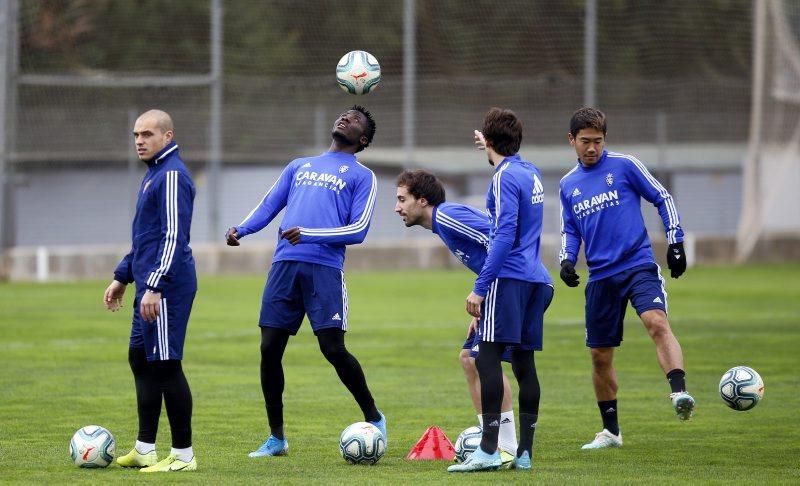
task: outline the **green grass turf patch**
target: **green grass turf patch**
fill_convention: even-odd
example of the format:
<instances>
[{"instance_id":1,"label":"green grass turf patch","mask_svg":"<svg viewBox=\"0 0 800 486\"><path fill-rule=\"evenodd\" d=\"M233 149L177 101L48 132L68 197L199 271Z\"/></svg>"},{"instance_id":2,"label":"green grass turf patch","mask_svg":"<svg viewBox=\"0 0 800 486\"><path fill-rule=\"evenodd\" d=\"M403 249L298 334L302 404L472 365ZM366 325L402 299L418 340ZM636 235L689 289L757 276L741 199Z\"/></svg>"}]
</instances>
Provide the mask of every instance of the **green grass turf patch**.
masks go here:
<instances>
[{"instance_id":1,"label":"green grass turf patch","mask_svg":"<svg viewBox=\"0 0 800 486\"><path fill-rule=\"evenodd\" d=\"M389 421L389 451L376 466L349 466L338 455L338 435L347 425L363 419L355 403L322 356L307 322L289 343L284 360L286 387L284 400L289 457L253 459L246 457L268 435L259 379L259 331L256 325L264 277L202 277L186 341L184 367L194 394L194 445L200 469L193 473L148 476L113 465L105 470L80 470L71 465L67 451L70 436L82 425L102 424L116 436L118 453L127 453L137 436L133 380L126 360L132 295L120 314L103 311L102 294L108 282L56 284L0 284L0 482L101 483L128 481L226 483L299 483L303 484L473 482L625 483L644 482L798 482L800 386L800 265L791 265L691 268L682 279L668 281L670 319L685 354L688 387L698 402L695 418L686 424L676 421L668 400L669 387L657 363L653 344L633 312L627 316L624 345L617 351L620 420L625 446L620 450L579 451L601 427L591 384L589 355L583 343L583 286L572 290L557 281L554 303L546 316L544 351L535 355L543 392L532 472L507 471L452 477L443 462L405 461L404 456L429 425L439 425L453 442L460 431L476 422L457 357L469 320L463 305L474 277L465 271L349 273L350 325L346 343L363 367L375 399ZM717 384L724 371L735 365L752 366L766 382L765 399L750 412L732 412L718 397ZM169 426L163 412L158 447L160 458L169 450Z\"/></svg>"}]
</instances>

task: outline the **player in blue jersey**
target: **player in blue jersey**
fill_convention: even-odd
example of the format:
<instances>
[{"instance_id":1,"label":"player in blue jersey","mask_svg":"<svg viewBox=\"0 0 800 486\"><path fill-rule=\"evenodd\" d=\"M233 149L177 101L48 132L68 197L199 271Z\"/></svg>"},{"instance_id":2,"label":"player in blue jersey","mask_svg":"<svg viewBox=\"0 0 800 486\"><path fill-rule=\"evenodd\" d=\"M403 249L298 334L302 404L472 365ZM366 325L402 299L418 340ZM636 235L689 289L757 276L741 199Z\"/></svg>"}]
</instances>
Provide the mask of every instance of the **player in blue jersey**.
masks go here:
<instances>
[{"instance_id":1,"label":"player in blue jersey","mask_svg":"<svg viewBox=\"0 0 800 486\"><path fill-rule=\"evenodd\" d=\"M249 457L278 456L287 454L288 444L284 434L283 402L284 378L282 357L290 336L297 333L304 316L308 317L322 353L331 364L362 410L365 420L377 426L386 438L386 419L376 407L359 362L345 348L344 337L348 324L348 298L343 271L346 245L359 244L366 238L374 208L377 186L375 174L356 159L355 154L370 145L377 127L372 115L363 107L355 106L337 117L332 130L332 143L328 151L318 156L295 159L289 164L253 211L237 226L230 228L225 236L228 245L238 247L240 239L266 227L281 210L285 210L278 236L278 243L263 294L259 323L261 330L261 382L271 435Z\"/></svg>"},{"instance_id":2,"label":"player in blue jersey","mask_svg":"<svg viewBox=\"0 0 800 486\"><path fill-rule=\"evenodd\" d=\"M682 231L678 214L671 196L638 159L633 156L605 151L607 128L605 114L593 108L582 108L572 115L568 138L578 157L578 164L560 181L561 225L560 276L569 287L580 284L575 268L582 239L590 276L585 291L586 344L591 350L593 384L604 427L584 449L593 449L622 446L622 440L617 417L617 378L613 363L614 349L623 341L623 320L628 302L632 304L656 346L657 358L671 386L670 398L678 419L689 420L694 408L694 400L686 391L682 350L671 330L667 315L667 296L660 270L655 261L640 209L640 199L643 198L657 207L665 228L668 245L667 262L673 278L681 277L686 268Z\"/></svg>"},{"instance_id":3,"label":"player in blue jersey","mask_svg":"<svg viewBox=\"0 0 800 486\"><path fill-rule=\"evenodd\" d=\"M402 217L406 227L421 226L438 235L449 250L460 262L475 273L479 273L486 259L490 235L490 222L487 214L467 205L446 202L444 186L434 174L424 170L405 171L398 176L395 212ZM504 465L511 465L518 447L512 402L512 390L507 377L503 374L503 392L498 443ZM459 356L472 401L482 426L482 412L480 392L480 382L475 362L479 347L476 330L477 319L473 317L467 337ZM548 306L553 294L552 282L546 269L541 268L549 286L549 294L546 298ZM508 348L502 357L502 361L511 362L511 353Z\"/></svg>"},{"instance_id":4,"label":"player in blue jersey","mask_svg":"<svg viewBox=\"0 0 800 486\"><path fill-rule=\"evenodd\" d=\"M150 110L141 115L135 122L133 133L138 156L148 167L140 188L132 230L132 250L121 260L114 273L114 278L103 295L107 310L116 311L121 307L126 285L134 282L136 286L129 350L129 363L134 376L139 424L137 440L134 448L127 454L117 458L118 464L124 467L142 467L141 472L190 471L198 468L192 447L192 395L181 365L185 335L197 285L194 261L189 243L195 188L190 174L180 157L178 147L174 140L173 122L168 114L159 110ZM172 450L164 460L158 461L155 448L162 398L166 408L172 434Z\"/></svg>"},{"instance_id":5,"label":"player in blue jersey","mask_svg":"<svg viewBox=\"0 0 800 486\"><path fill-rule=\"evenodd\" d=\"M480 447L462 464L450 466L449 472L466 472L497 469L501 464L498 443L500 412L503 391L501 357L507 347L512 346L512 368L519 385L519 411L520 435L515 467L530 470L535 428L538 417L540 389L534 361L534 351L542 348L543 314L550 288L539 256L543 211L543 188L539 171L533 164L522 159L518 153L522 138L522 123L511 110L491 108L485 118L482 131L485 138L489 164L495 167L486 202L490 221L490 244L488 254L466 302L466 312L479 319L477 331L480 345L476 363L481 385L481 400L483 415L483 432Z\"/></svg>"}]
</instances>

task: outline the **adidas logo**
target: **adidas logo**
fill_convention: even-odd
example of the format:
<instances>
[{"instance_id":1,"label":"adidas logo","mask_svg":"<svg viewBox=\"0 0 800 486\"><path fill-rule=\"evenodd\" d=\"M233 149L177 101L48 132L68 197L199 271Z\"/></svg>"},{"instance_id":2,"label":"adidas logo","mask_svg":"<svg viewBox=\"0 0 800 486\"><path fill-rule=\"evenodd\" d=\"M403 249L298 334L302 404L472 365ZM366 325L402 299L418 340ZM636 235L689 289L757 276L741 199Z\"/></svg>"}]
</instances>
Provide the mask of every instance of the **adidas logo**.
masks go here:
<instances>
[{"instance_id":1,"label":"adidas logo","mask_svg":"<svg viewBox=\"0 0 800 486\"><path fill-rule=\"evenodd\" d=\"M494 420L487 426L494 427L499 427L499 423L498 420Z\"/></svg>"},{"instance_id":2,"label":"adidas logo","mask_svg":"<svg viewBox=\"0 0 800 486\"><path fill-rule=\"evenodd\" d=\"M582 195L582 194L578 188L575 188L573 192L572 191L572 196L574 197L578 197Z\"/></svg>"},{"instance_id":3,"label":"adidas logo","mask_svg":"<svg viewBox=\"0 0 800 486\"><path fill-rule=\"evenodd\" d=\"M659 298L661 297L657 297L651 302L663 304L663 301Z\"/></svg>"},{"instance_id":4,"label":"adidas logo","mask_svg":"<svg viewBox=\"0 0 800 486\"><path fill-rule=\"evenodd\" d=\"M616 408L611 407L609 408L605 411L605 413L609 413L617 411L614 409Z\"/></svg>"},{"instance_id":5,"label":"adidas logo","mask_svg":"<svg viewBox=\"0 0 800 486\"><path fill-rule=\"evenodd\" d=\"M507 417L503 419L500 423L502 424L506 424L511 422L511 420Z\"/></svg>"},{"instance_id":6,"label":"adidas logo","mask_svg":"<svg viewBox=\"0 0 800 486\"><path fill-rule=\"evenodd\" d=\"M531 202L533 204L542 204L544 200L544 192L542 183L536 174L534 174L533 181L533 188Z\"/></svg>"},{"instance_id":7,"label":"adidas logo","mask_svg":"<svg viewBox=\"0 0 800 486\"><path fill-rule=\"evenodd\" d=\"M305 164L300 167L302 168L310 168L312 163L308 162L306 163Z\"/></svg>"},{"instance_id":8,"label":"adidas logo","mask_svg":"<svg viewBox=\"0 0 800 486\"><path fill-rule=\"evenodd\" d=\"M332 320L337 321L341 321L341 318L339 313L335 313L332 318Z\"/></svg>"}]
</instances>

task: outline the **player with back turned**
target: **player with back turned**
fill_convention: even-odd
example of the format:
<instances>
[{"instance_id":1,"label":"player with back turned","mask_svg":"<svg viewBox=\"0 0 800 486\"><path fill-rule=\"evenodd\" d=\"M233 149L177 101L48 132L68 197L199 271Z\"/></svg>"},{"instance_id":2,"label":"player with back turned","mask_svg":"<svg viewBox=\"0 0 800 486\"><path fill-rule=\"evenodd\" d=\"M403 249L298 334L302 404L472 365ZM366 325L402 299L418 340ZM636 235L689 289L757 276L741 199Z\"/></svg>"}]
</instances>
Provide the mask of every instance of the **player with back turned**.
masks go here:
<instances>
[{"instance_id":1,"label":"player with back turned","mask_svg":"<svg viewBox=\"0 0 800 486\"><path fill-rule=\"evenodd\" d=\"M544 310L552 288L547 285L549 278L543 270L540 259L540 240L542 229L544 192L539 171L533 164L521 158L518 152L522 141L522 123L511 110L492 107L485 116L482 131L485 138L487 158L495 170L486 198L486 206L491 221L489 249L486 260L466 301L466 312L479 319L477 332L481 345L476 361L481 388L483 431L480 445L464 463L450 466L448 472L468 472L498 469L502 463L498 445L501 405L503 391L501 359L504 351L511 346L512 369L519 385L519 412L520 436L514 466L519 469L531 469L534 436L539 410L540 387L534 363L534 350L542 350Z\"/></svg>"},{"instance_id":2,"label":"player with back turned","mask_svg":"<svg viewBox=\"0 0 800 486\"><path fill-rule=\"evenodd\" d=\"M593 384L604 428L582 449L595 449L622 446L622 439L617 416L617 377L613 362L614 348L620 346L623 338L623 321L628 302L632 304L656 346L657 358L671 386L670 400L679 420L689 420L695 405L694 399L686 392L682 350L670 327L667 315L667 296L660 270L655 261L640 208L641 197L656 206L664 224L668 245L667 262L673 278L681 277L686 268L682 229L672 196L634 156L605 151L607 127L605 114L594 108L581 108L572 115L568 138L578 157L578 164L560 181L561 224L560 277L570 288L579 285L579 277L574 269L582 240L590 277L585 290L586 344L591 350Z\"/></svg>"},{"instance_id":3,"label":"player with back turned","mask_svg":"<svg viewBox=\"0 0 800 486\"><path fill-rule=\"evenodd\" d=\"M464 204L446 202L444 186L434 174L424 170L407 170L398 175L395 212L403 219L406 227L421 226L436 234L455 257L475 274L480 273L488 253L490 237L490 220L486 213ZM508 378L502 374L503 388L498 444L504 468L512 466L518 447L512 400L512 390ZM469 392L481 426L483 421L479 378L475 363L475 359L479 352L480 344L476 331L477 319L473 317L469 332L458 357L468 384ZM543 265L541 271L548 284L545 309L553 297L552 281ZM481 134L476 132L476 144L480 150L485 150L485 142ZM501 357L503 361L511 363L511 350L507 348Z\"/></svg>"},{"instance_id":4,"label":"player with back turned","mask_svg":"<svg viewBox=\"0 0 800 486\"><path fill-rule=\"evenodd\" d=\"M284 432L283 400L284 378L282 358L290 336L295 335L306 313L322 353L335 369L339 378L353 396L367 421L379 428L387 441L385 417L376 407L359 361L345 348L344 337L348 327L348 299L343 270L346 245L359 244L364 240L369 228L376 200L377 182L374 173L358 161L355 154L369 146L375 133L375 122L370 112L360 106L354 106L336 118L332 131L332 142L328 151L318 156L300 158L290 162L256 208L237 226L230 228L226 235L227 245L239 247L239 240L264 228L285 208L276 250L263 294L259 324L261 331L261 382L270 431L268 438L249 457L285 456L289 448Z\"/></svg>"}]
</instances>

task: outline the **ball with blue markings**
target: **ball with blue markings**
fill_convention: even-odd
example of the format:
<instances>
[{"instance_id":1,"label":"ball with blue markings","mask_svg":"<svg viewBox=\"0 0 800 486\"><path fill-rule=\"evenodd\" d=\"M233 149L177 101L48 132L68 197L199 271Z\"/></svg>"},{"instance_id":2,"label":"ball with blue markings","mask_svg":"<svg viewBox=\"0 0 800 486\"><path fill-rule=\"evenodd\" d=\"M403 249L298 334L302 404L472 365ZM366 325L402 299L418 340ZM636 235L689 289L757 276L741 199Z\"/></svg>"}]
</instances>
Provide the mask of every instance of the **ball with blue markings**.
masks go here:
<instances>
[{"instance_id":1,"label":"ball with blue markings","mask_svg":"<svg viewBox=\"0 0 800 486\"><path fill-rule=\"evenodd\" d=\"M764 391L764 384L760 375L754 369L744 366L737 366L727 371L722 377L719 384L719 390L721 398L728 407L738 411L744 411L749 410L755 407L763 397Z\"/></svg>"},{"instance_id":2,"label":"ball with blue markings","mask_svg":"<svg viewBox=\"0 0 800 486\"><path fill-rule=\"evenodd\" d=\"M369 93L377 87L381 80L381 68L376 58L371 54L365 51L357 50L349 52L342 57L337 64L336 73L337 82L341 89L351 94L360 95Z\"/></svg>"},{"instance_id":3,"label":"ball with blue markings","mask_svg":"<svg viewBox=\"0 0 800 486\"><path fill-rule=\"evenodd\" d=\"M70 442L69 450L71 459L76 466L84 468L103 468L108 466L113 460L115 453L115 440L112 434L106 428L96 425L88 425L78 430L73 436Z\"/></svg>"}]
</instances>

